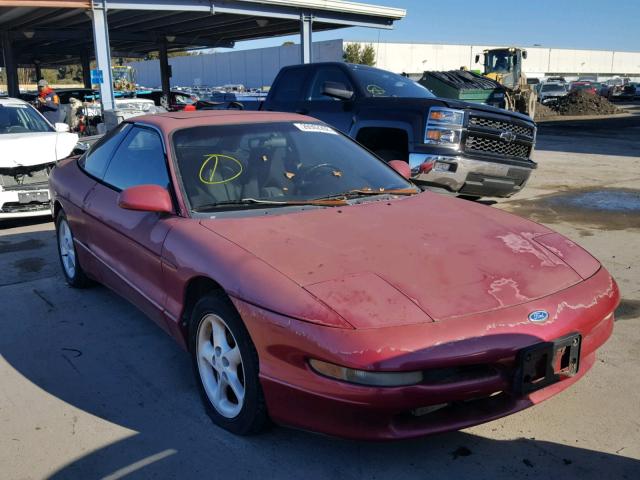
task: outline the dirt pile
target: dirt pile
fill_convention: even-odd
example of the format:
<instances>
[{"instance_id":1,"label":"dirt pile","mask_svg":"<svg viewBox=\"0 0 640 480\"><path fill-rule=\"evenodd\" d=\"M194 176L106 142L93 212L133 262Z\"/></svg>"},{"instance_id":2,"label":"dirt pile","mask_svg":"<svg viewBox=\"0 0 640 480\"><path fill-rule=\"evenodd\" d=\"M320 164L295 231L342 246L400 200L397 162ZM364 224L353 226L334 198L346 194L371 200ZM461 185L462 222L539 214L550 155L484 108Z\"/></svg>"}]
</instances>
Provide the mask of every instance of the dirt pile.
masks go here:
<instances>
[{"instance_id":1,"label":"dirt pile","mask_svg":"<svg viewBox=\"0 0 640 480\"><path fill-rule=\"evenodd\" d=\"M536 105L535 116L534 120L546 119L550 117L554 117L559 115L559 113L547 106L540 103Z\"/></svg>"},{"instance_id":2,"label":"dirt pile","mask_svg":"<svg viewBox=\"0 0 640 480\"><path fill-rule=\"evenodd\" d=\"M565 96L560 98L557 103L551 107L561 115L571 116L588 115L606 115L610 114L621 113L621 110L606 99L600 95L587 93L583 91L574 91Z\"/></svg>"}]
</instances>

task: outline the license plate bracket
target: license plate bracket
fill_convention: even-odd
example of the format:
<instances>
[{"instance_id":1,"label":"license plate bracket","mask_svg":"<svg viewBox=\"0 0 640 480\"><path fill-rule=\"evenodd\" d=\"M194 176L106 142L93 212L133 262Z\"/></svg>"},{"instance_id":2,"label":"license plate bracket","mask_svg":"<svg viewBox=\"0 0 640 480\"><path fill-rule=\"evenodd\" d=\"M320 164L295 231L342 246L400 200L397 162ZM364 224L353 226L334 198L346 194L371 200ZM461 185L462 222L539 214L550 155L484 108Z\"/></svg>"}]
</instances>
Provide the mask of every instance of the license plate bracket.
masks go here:
<instances>
[{"instance_id":1,"label":"license plate bracket","mask_svg":"<svg viewBox=\"0 0 640 480\"><path fill-rule=\"evenodd\" d=\"M40 203L45 203L49 202L49 195L48 191L36 191L32 192L18 192L18 200L20 204L27 204L35 202Z\"/></svg>"},{"instance_id":2,"label":"license plate bracket","mask_svg":"<svg viewBox=\"0 0 640 480\"><path fill-rule=\"evenodd\" d=\"M517 356L517 367L514 382L514 390L516 394L521 395L527 394L557 382L563 378L573 376L578 373L581 343L581 335L574 333L551 342L543 342L520 350Z\"/></svg>"}]
</instances>

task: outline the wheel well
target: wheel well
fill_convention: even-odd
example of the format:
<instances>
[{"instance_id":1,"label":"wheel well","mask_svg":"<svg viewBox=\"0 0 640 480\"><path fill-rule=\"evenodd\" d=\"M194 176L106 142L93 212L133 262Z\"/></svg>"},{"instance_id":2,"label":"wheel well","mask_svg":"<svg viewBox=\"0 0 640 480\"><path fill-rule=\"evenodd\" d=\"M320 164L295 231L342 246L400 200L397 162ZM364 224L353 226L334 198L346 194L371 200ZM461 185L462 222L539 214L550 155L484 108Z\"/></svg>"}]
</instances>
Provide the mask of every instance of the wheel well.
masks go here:
<instances>
[{"instance_id":1,"label":"wheel well","mask_svg":"<svg viewBox=\"0 0 640 480\"><path fill-rule=\"evenodd\" d=\"M62 209L62 207L59 201L56 200L54 203L52 213L54 221L56 220L58 214Z\"/></svg>"},{"instance_id":2,"label":"wheel well","mask_svg":"<svg viewBox=\"0 0 640 480\"><path fill-rule=\"evenodd\" d=\"M183 313L181 319L183 327L187 327L193 308L199 299L205 294L213 292L220 292L224 293L222 286L210 278L208 277L199 276L191 279L188 283L185 289Z\"/></svg>"},{"instance_id":3,"label":"wheel well","mask_svg":"<svg viewBox=\"0 0 640 480\"><path fill-rule=\"evenodd\" d=\"M383 150L386 151L396 151L403 157L398 160L408 160L408 153L409 142L407 133L405 130L394 128L370 127L365 127L360 130L357 135L356 140L371 151L375 152Z\"/></svg>"}]
</instances>

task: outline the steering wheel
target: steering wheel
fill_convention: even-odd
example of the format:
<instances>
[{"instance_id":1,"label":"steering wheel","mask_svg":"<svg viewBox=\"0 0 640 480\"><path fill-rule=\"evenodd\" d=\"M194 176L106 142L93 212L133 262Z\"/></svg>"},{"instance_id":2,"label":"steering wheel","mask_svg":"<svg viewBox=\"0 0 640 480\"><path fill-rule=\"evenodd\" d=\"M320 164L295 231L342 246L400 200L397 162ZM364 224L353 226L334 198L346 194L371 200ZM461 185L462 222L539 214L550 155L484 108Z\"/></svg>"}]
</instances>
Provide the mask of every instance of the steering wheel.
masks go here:
<instances>
[{"instance_id":1,"label":"steering wheel","mask_svg":"<svg viewBox=\"0 0 640 480\"><path fill-rule=\"evenodd\" d=\"M341 172L341 170L334 165L329 163L322 163L310 167L307 169L301 171L296 178L299 193L301 191L309 190L307 187L311 187L315 184L314 179L323 175L328 174L335 177L334 172Z\"/></svg>"}]
</instances>

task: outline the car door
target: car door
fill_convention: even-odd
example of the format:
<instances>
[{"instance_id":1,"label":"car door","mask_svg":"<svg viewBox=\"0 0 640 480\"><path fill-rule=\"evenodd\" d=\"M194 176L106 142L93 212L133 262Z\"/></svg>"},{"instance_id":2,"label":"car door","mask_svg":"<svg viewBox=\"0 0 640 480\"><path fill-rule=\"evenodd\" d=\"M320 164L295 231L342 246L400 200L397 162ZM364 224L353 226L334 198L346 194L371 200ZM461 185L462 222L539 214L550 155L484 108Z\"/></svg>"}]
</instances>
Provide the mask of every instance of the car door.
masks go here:
<instances>
[{"instance_id":1,"label":"car door","mask_svg":"<svg viewBox=\"0 0 640 480\"><path fill-rule=\"evenodd\" d=\"M318 67L310 80L305 97L305 103L311 115L331 125L345 133L348 133L353 123L352 100L342 100L322 94L325 82L331 82L339 84L347 90L355 93L353 85L346 73L338 67Z\"/></svg>"},{"instance_id":2,"label":"car door","mask_svg":"<svg viewBox=\"0 0 640 480\"><path fill-rule=\"evenodd\" d=\"M130 127L124 138L113 154L103 176L86 199L84 209L94 220L89 241L91 250L103 266L103 282L135 304L163 327L167 329L162 313L165 301L161 260L162 246L169 231L172 215L123 209L118 206L119 193L125 189L136 185L155 184L171 190L164 148L160 133L153 128L135 124Z\"/></svg>"}]
</instances>

